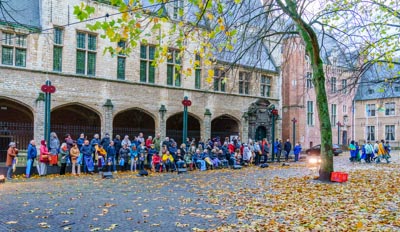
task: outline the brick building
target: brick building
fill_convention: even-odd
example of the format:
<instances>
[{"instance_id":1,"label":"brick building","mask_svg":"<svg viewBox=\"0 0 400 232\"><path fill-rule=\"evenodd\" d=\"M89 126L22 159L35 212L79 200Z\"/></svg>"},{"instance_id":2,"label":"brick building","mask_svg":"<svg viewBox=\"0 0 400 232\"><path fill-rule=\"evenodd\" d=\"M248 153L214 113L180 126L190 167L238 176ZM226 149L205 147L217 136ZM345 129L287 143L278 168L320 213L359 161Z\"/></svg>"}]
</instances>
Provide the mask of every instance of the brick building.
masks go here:
<instances>
[{"instance_id":1,"label":"brick building","mask_svg":"<svg viewBox=\"0 0 400 232\"><path fill-rule=\"evenodd\" d=\"M56 132L61 137L70 132L75 139L82 131L90 138L96 133L105 133L135 136L140 132L144 132L145 136L160 132L163 137L169 136L181 141L183 109L181 102L186 95L193 102L189 110L189 136L197 139L238 135L241 139L271 137L270 130L271 125L268 107L273 104L279 107L280 81L279 70L271 57L262 55L263 59L245 59L255 54L248 53L232 68L225 72L219 71L230 65L228 60L218 60L214 73L219 73L214 79L214 83L206 83L205 77L208 70L202 66L191 76L182 76L178 79L173 78L175 59L155 67L151 66L155 47L150 45L158 42L155 35L146 45L142 44L137 46L130 56L113 56L103 53L103 49L111 43L102 39L99 35L87 30L84 23L78 23L73 14L73 7L82 1L76 0L22 0L9 2L11 7L19 10L13 14L18 23L6 23L13 21L8 18L3 18L0 24L0 111L0 147L5 150L10 140L15 140L20 148L25 149L31 137L40 142L44 133L44 102L40 87L49 79L58 90L52 95L51 108L51 130ZM115 8L103 3L84 1L91 3L96 9L95 18L117 12ZM178 6L171 6L167 4L165 8L173 23L165 23L165 27L169 27L180 20L174 12ZM182 61L182 66L189 65L189 59L198 59L188 54ZM197 44L190 44L189 50L194 48ZM251 109L251 117L245 115ZM98 20L111 20L111 18L102 18ZM173 57L174 47L170 51ZM267 55L267 46L263 52Z\"/></svg>"}]
</instances>

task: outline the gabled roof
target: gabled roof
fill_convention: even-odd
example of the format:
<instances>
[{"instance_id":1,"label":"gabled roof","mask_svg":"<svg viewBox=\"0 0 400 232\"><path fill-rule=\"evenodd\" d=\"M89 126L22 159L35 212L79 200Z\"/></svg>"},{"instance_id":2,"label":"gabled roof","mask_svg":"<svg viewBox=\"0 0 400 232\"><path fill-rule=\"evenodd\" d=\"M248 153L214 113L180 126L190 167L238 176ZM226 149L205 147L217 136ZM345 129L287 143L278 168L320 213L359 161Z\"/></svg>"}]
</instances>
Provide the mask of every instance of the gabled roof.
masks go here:
<instances>
[{"instance_id":1,"label":"gabled roof","mask_svg":"<svg viewBox=\"0 0 400 232\"><path fill-rule=\"evenodd\" d=\"M369 100L385 98L389 98L400 97L400 81L396 79L391 83L392 78L398 77L400 70L400 65L395 65L394 68L389 68L387 64L381 65L375 63L372 65L361 75L357 91L354 100ZM390 81L385 81L386 78Z\"/></svg>"},{"instance_id":2,"label":"gabled roof","mask_svg":"<svg viewBox=\"0 0 400 232\"><path fill-rule=\"evenodd\" d=\"M24 27L30 29L34 28L38 29L41 28L40 15L40 0L12 0L8 1L0 1L0 24L7 25L15 27Z\"/></svg>"}]
</instances>

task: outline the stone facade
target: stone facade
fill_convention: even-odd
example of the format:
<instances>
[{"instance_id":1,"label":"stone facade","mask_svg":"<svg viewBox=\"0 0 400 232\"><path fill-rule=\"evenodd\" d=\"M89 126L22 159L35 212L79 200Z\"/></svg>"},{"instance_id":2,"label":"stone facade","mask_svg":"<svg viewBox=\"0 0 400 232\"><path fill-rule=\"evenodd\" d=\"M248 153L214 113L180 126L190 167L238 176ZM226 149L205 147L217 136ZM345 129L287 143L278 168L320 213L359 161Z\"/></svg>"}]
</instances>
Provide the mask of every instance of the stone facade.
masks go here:
<instances>
[{"instance_id":1,"label":"stone facade","mask_svg":"<svg viewBox=\"0 0 400 232\"><path fill-rule=\"evenodd\" d=\"M27 50L26 67L18 67L0 64L0 106L2 99L9 99L15 102L16 106L25 106L34 114L34 140L39 141L43 138L44 124L44 102L39 98L41 86L49 79L57 89L52 96L51 108L52 112L70 106L79 106L89 110L100 118L101 134L113 133L113 120L117 114L133 109L137 109L154 119L155 131L164 137L168 135L166 131L166 123L168 118L182 112L183 107L181 102L184 96L188 96L192 103L188 113L200 121L200 134L203 139L209 138L212 130L211 122L223 115L228 115L238 123L239 133L244 141L255 136L253 131L249 130L248 119L242 117L252 104L261 100L272 104L279 105L279 73L275 71L263 70L247 70L241 67L236 67L227 73L226 92L218 92L213 90L213 85L205 81L206 70L202 70L201 89L195 89L194 76L182 77L182 87L166 86L166 64L159 64L156 68L156 76L154 84L140 82L140 67L139 63L140 45L126 59L125 80L117 80L117 58L107 54L102 54L104 48L110 45L109 41L102 40L97 34L96 65L96 76L76 75L77 40L76 36L78 31L93 34L86 29L85 23L71 24L77 21L72 14L74 5L78 5L81 1L75 0L64 1L58 0L43 0L41 6L41 18L42 28L60 27L63 33L62 56L62 72L53 72L53 29L42 33L35 33L27 35ZM250 92L248 95L238 94L238 74L241 70L251 72ZM260 97L260 74L269 75L272 79L270 97ZM115 9L105 4L91 2L97 8L95 17L115 13ZM5 31L14 33L12 28L1 27L0 32L0 38ZM189 64L189 56L182 61L184 66ZM161 105L165 106L166 112L160 112ZM155 36L149 43L157 43ZM205 113L207 108L211 114ZM166 29L172 25L166 24ZM19 32L28 34L28 31Z\"/></svg>"}]
</instances>

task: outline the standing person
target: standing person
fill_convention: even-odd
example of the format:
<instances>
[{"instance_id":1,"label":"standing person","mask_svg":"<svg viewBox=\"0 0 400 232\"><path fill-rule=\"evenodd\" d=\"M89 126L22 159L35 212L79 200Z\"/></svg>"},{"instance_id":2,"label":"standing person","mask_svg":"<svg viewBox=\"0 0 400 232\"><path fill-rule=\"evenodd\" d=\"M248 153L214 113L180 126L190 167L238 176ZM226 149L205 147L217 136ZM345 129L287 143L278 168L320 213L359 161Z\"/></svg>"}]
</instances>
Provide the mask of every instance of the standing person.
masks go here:
<instances>
[{"instance_id":1,"label":"standing person","mask_svg":"<svg viewBox=\"0 0 400 232\"><path fill-rule=\"evenodd\" d=\"M374 145L374 155L373 160L375 160L378 155L379 145L379 141L377 140Z\"/></svg>"},{"instance_id":2,"label":"standing person","mask_svg":"<svg viewBox=\"0 0 400 232\"><path fill-rule=\"evenodd\" d=\"M137 166L138 155L138 151L135 144L132 144L132 145L130 149L130 169L132 173L132 171L136 172Z\"/></svg>"},{"instance_id":3,"label":"standing person","mask_svg":"<svg viewBox=\"0 0 400 232\"><path fill-rule=\"evenodd\" d=\"M282 150L282 141L277 139L275 143L275 147L274 149L276 156L278 162L280 162L280 158Z\"/></svg>"},{"instance_id":4,"label":"standing person","mask_svg":"<svg viewBox=\"0 0 400 232\"><path fill-rule=\"evenodd\" d=\"M116 156L117 152L114 141L111 141L109 146L108 147L106 151L107 151L107 160L108 170L109 172L112 171L116 173Z\"/></svg>"},{"instance_id":5,"label":"standing person","mask_svg":"<svg viewBox=\"0 0 400 232\"><path fill-rule=\"evenodd\" d=\"M356 155L357 157L356 151L356 147L355 142L353 139L350 143L349 147L350 153L350 161L352 162L356 161Z\"/></svg>"},{"instance_id":6,"label":"standing person","mask_svg":"<svg viewBox=\"0 0 400 232\"><path fill-rule=\"evenodd\" d=\"M69 151L66 143L63 143L61 146L59 155L60 155L59 159L61 166L60 171L60 175L65 175L65 171L67 163L67 159L69 159Z\"/></svg>"},{"instance_id":7,"label":"standing person","mask_svg":"<svg viewBox=\"0 0 400 232\"><path fill-rule=\"evenodd\" d=\"M41 140L40 154L39 161L39 167L38 172L39 170L39 176L45 176L47 173L47 164L49 164L49 159L51 154L50 153L47 147L47 144L45 140Z\"/></svg>"},{"instance_id":8,"label":"standing person","mask_svg":"<svg viewBox=\"0 0 400 232\"><path fill-rule=\"evenodd\" d=\"M81 133L79 138L78 138L76 143L77 143L78 148L81 149L82 145L83 145L85 140L85 136L84 133Z\"/></svg>"},{"instance_id":9,"label":"standing person","mask_svg":"<svg viewBox=\"0 0 400 232\"><path fill-rule=\"evenodd\" d=\"M70 135L71 134L66 134L65 137L64 141L67 145L67 149L70 150L72 147L74 142Z\"/></svg>"},{"instance_id":10,"label":"standing person","mask_svg":"<svg viewBox=\"0 0 400 232\"><path fill-rule=\"evenodd\" d=\"M144 143L145 141L144 137L142 132L140 132L137 138L137 139L139 142L140 143Z\"/></svg>"},{"instance_id":11,"label":"standing person","mask_svg":"<svg viewBox=\"0 0 400 232\"><path fill-rule=\"evenodd\" d=\"M122 170L124 171L128 170L128 161L130 154L129 148L128 147L126 143L125 142L122 146L122 147L119 152L120 156L120 163L119 161Z\"/></svg>"},{"instance_id":12,"label":"standing person","mask_svg":"<svg viewBox=\"0 0 400 232\"><path fill-rule=\"evenodd\" d=\"M81 148L80 151L82 153L84 161L84 173L88 173L92 174L94 170L94 165L93 161L91 145L89 144L89 140L85 140L84 143Z\"/></svg>"},{"instance_id":13,"label":"standing person","mask_svg":"<svg viewBox=\"0 0 400 232\"><path fill-rule=\"evenodd\" d=\"M262 154L261 146L260 145L259 141L256 141L254 145L255 161L255 165L258 165L260 162L260 158Z\"/></svg>"},{"instance_id":14,"label":"standing person","mask_svg":"<svg viewBox=\"0 0 400 232\"><path fill-rule=\"evenodd\" d=\"M152 142L153 143L156 150L159 151L160 151L161 145L161 136L159 132L155 137Z\"/></svg>"},{"instance_id":15,"label":"standing person","mask_svg":"<svg viewBox=\"0 0 400 232\"><path fill-rule=\"evenodd\" d=\"M366 145L365 143L365 147L366 159L365 158L366 163L370 163L373 156L374 150L373 146L370 142L369 140Z\"/></svg>"},{"instance_id":16,"label":"standing person","mask_svg":"<svg viewBox=\"0 0 400 232\"><path fill-rule=\"evenodd\" d=\"M251 151L248 146L247 144L243 144L243 161L248 164L251 164L252 156Z\"/></svg>"},{"instance_id":17,"label":"standing person","mask_svg":"<svg viewBox=\"0 0 400 232\"><path fill-rule=\"evenodd\" d=\"M385 149L384 144L385 143L382 139L378 146L378 155L376 159L376 163L380 163L381 158L384 158L388 164L389 162L390 164L389 158Z\"/></svg>"},{"instance_id":18,"label":"standing person","mask_svg":"<svg viewBox=\"0 0 400 232\"><path fill-rule=\"evenodd\" d=\"M129 140L129 136L127 135L125 135L123 140L121 142L121 146L122 148L125 144L127 147L131 147L131 141Z\"/></svg>"},{"instance_id":19,"label":"standing person","mask_svg":"<svg viewBox=\"0 0 400 232\"><path fill-rule=\"evenodd\" d=\"M295 158L294 162L300 161L299 160L299 155L302 149L300 142L298 142L295 146L293 150Z\"/></svg>"},{"instance_id":20,"label":"standing person","mask_svg":"<svg viewBox=\"0 0 400 232\"><path fill-rule=\"evenodd\" d=\"M270 147L268 142L266 138L264 138L262 144L262 155L264 158L264 163L267 163L268 159L268 155L270 150Z\"/></svg>"},{"instance_id":21,"label":"standing person","mask_svg":"<svg viewBox=\"0 0 400 232\"><path fill-rule=\"evenodd\" d=\"M58 164L58 155L60 148L60 142L58 138L56 133L55 132L51 132L50 135L50 142L49 147L50 151L49 164L55 166L59 165Z\"/></svg>"},{"instance_id":22,"label":"standing person","mask_svg":"<svg viewBox=\"0 0 400 232\"><path fill-rule=\"evenodd\" d=\"M105 136L101 139L100 144L106 151L107 149L110 144L110 139L111 141L109 133L105 133Z\"/></svg>"},{"instance_id":23,"label":"standing person","mask_svg":"<svg viewBox=\"0 0 400 232\"><path fill-rule=\"evenodd\" d=\"M115 161L117 161L119 160L119 150L122 148L120 135L116 135L114 140L113 140L116 152ZM113 165L117 164L114 161L114 164ZM113 167L116 168L116 166ZM113 170L116 171L116 169Z\"/></svg>"},{"instance_id":24,"label":"standing person","mask_svg":"<svg viewBox=\"0 0 400 232\"><path fill-rule=\"evenodd\" d=\"M12 178L12 168L15 157L17 157L18 151L18 149L16 147L16 143L14 142L10 142L9 147L7 151L7 153L6 166L8 167L7 172L7 180L11 180Z\"/></svg>"},{"instance_id":25,"label":"standing person","mask_svg":"<svg viewBox=\"0 0 400 232\"><path fill-rule=\"evenodd\" d=\"M288 138L284 145L285 155L285 161L288 162L290 152L292 148L292 144L291 144L289 139Z\"/></svg>"},{"instance_id":26,"label":"standing person","mask_svg":"<svg viewBox=\"0 0 400 232\"><path fill-rule=\"evenodd\" d=\"M28 144L27 157L26 174L26 178L30 178L31 174L31 168L34 162L34 160L37 156L37 150L35 145L35 141L33 140L31 140L29 146Z\"/></svg>"},{"instance_id":27,"label":"standing person","mask_svg":"<svg viewBox=\"0 0 400 232\"><path fill-rule=\"evenodd\" d=\"M152 136L148 136L148 137L145 142L145 147L146 145L147 149L150 149L153 140Z\"/></svg>"},{"instance_id":28,"label":"standing person","mask_svg":"<svg viewBox=\"0 0 400 232\"><path fill-rule=\"evenodd\" d=\"M391 159L390 151L391 153L391 147L389 141L386 141L385 145L384 146L386 153L389 159L390 157Z\"/></svg>"},{"instance_id":29,"label":"standing person","mask_svg":"<svg viewBox=\"0 0 400 232\"><path fill-rule=\"evenodd\" d=\"M77 161L79 156L80 156L80 151L78 147L76 142L73 142L73 145L71 149L70 150L70 154L72 166L72 175L80 175L80 165ZM77 171L76 169L77 166Z\"/></svg>"}]
</instances>

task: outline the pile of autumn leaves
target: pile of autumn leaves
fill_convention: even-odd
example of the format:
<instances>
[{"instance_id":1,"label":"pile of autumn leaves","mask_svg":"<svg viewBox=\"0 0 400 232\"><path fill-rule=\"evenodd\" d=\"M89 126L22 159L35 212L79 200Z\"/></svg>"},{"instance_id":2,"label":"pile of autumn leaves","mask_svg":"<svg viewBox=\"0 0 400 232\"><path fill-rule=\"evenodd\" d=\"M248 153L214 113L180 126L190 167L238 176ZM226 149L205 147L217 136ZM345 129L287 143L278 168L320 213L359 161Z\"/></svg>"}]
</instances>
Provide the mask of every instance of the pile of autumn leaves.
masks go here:
<instances>
[{"instance_id":1,"label":"pile of autumn leaves","mask_svg":"<svg viewBox=\"0 0 400 232\"><path fill-rule=\"evenodd\" d=\"M216 231L389 231L400 230L400 174L399 165L393 164L381 164L369 169L350 171L349 176L349 181L345 183L322 183L313 179L308 176L282 179L278 177L268 181L257 179L259 188L243 188L238 191L225 192L219 196L219 191L209 192L215 198L215 202L221 200L221 204L228 206L228 209L218 211L218 216L223 220L236 214L237 221L233 223L224 223L218 227ZM230 197L226 198L227 193Z\"/></svg>"}]
</instances>

